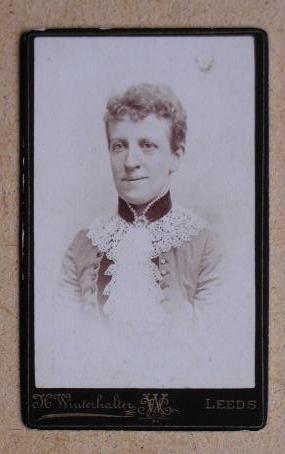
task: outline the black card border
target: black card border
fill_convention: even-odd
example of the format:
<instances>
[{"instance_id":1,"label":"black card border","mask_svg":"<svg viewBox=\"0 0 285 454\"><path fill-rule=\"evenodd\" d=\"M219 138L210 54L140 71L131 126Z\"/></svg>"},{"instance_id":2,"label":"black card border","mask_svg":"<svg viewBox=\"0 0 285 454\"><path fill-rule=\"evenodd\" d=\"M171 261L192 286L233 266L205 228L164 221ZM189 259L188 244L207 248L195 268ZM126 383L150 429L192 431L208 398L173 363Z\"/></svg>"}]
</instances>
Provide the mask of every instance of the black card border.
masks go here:
<instances>
[{"instance_id":1,"label":"black card border","mask_svg":"<svg viewBox=\"0 0 285 454\"><path fill-rule=\"evenodd\" d=\"M20 341L21 404L23 421L29 428L46 429L96 429L139 430L257 430L265 427L267 415L268 361L268 308L269 274L269 220L268 143L268 39L265 31L257 28L133 28L131 29L59 29L35 30L22 35L20 43L20 213L19 240L20 244L19 259L20 264L19 283L20 315L19 319ZM138 389L39 389L35 387L34 376L34 323L33 319L34 303L34 263L33 259L34 235L33 201L34 193L33 179L34 71L34 39L38 37L137 36L184 36L252 36L255 44L255 198L256 205L255 236L256 266L256 316L255 357L256 387L251 389L150 389L146 390ZM101 394L105 400L114 402L114 396L119 394L121 401L134 403L135 416L116 414L99 414L89 413L84 410L65 413L58 408L59 399L65 399L65 394L70 394L73 402L82 402L83 398L93 401ZM158 399L166 399L161 395L166 394L169 401L170 415L148 415L140 403L144 393L148 393L152 398L155 393ZM240 401L257 403L257 408L233 409L205 409L206 398L216 400L229 400ZM183 417L175 413L176 403L183 404L187 413ZM195 424L195 420L202 420L202 424ZM203 399L204 408L198 407Z\"/></svg>"}]
</instances>

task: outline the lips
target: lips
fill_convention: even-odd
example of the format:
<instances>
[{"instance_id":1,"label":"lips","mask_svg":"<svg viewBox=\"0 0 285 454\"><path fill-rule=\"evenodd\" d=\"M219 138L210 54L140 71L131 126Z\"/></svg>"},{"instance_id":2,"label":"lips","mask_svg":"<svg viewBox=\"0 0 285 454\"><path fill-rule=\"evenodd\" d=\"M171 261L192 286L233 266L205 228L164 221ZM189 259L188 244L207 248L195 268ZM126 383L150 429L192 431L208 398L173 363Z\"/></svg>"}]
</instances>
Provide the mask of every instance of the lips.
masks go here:
<instances>
[{"instance_id":1,"label":"lips","mask_svg":"<svg viewBox=\"0 0 285 454\"><path fill-rule=\"evenodd\" d=\"M126 177L121 179L123 180L121 181L131 182L143 180L148 178L146 177Z\"/></svg>"}]
</instances>

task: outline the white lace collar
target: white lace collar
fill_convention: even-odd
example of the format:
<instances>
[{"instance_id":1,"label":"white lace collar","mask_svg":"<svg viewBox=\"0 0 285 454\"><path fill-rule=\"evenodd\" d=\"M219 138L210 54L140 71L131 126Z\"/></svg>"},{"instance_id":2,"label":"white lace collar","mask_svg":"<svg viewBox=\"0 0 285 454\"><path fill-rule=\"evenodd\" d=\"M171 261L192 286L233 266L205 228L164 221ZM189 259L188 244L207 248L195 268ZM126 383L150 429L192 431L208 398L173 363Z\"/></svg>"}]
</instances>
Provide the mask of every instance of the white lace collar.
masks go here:
<instances>
[{"instance_id":1,"label":"white lace collar","mask_svg":"<svg viewBox=\"0 0 285 454\"><path fill-rule=\"evenodd\" d=\"M187 209L177 206L173 206L169 212L159 219L144 226L148 231L150 235L153 247L152 258L156 257L167 252L172 248L178 248L185 242L190 241L207 225L202 219ZM136 228L133 224L128 222L123 219L117 213L112 215L99 218L92 224L86 236L91 240L93 245L99 248L100 251L105 253L108 259L114 260L116 256L116 250L124 235L132 229Z\"/></svg>"}]
</instances>

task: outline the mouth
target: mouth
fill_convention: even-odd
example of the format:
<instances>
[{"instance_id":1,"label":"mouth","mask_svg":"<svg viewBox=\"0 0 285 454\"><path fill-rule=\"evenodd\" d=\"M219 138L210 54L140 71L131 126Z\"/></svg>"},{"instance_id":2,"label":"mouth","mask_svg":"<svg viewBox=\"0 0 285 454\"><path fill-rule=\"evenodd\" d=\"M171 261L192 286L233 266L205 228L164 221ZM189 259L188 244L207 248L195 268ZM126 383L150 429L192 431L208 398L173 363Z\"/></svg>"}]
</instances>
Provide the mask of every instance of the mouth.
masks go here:
<instances>
[{"instance_id":1,"label":"mouth","mask_svg":"<svg viewBox=\"0 0 285 454\"><path fill-rule=\"evenodd\" d=\"M123 180L121 181L127 182L131 182L143 180L148 178L146 177L126 177L121 179Z\"/></svg>"}]
</instances>

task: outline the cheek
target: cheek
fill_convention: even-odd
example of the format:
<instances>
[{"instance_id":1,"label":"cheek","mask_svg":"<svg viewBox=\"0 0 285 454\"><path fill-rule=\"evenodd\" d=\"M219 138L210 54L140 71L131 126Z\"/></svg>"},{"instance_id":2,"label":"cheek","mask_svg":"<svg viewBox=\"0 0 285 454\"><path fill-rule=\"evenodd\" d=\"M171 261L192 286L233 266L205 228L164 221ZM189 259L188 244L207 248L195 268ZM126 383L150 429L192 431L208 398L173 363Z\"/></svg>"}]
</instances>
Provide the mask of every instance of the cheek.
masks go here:
<instances>
[{"instance_id":1,"label":"cheek","mask_svg":"<svg viewBox=\"0 0 285 454\"><path fill-rule=\"evenodd\" d=\"M114 176L121 172L122 164L122 160L117 156L119 155L111 155L110 158L110 162L112 171Z\"/></svg>"},{"instance_id":2,"label":"cheek","mask_svg":"<svg viewBox=\"0 0 285 454\"><path fill-rule=\"evenodd\" d=\"M169 175L170 171L170 157L162 156L158 156L157 158L153 160L153 161L149 167L150 171L153 175L155 175L160 179L162 179Z\"/></svg>"}]
</instances>

